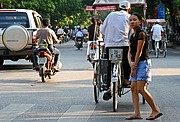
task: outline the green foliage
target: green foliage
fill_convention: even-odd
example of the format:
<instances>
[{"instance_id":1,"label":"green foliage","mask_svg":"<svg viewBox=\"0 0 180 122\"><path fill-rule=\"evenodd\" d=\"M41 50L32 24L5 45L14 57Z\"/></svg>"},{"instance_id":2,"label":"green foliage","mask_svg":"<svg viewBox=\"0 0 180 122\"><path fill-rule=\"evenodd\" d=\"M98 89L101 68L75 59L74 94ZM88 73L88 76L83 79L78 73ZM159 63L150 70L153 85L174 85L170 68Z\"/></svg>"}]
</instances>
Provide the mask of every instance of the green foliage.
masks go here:
<instances>
[{"instance_id":1,"label":"green foliage","mask_svg":"<svg viewBox=\"0 0 180 122\"><path fill-rule=\"evenodd\" d=\"M55 25L64 26L64 25L72 27L76 25L88 26L90 23L90 19L93 14L85 11L85 7L88 5L92 5L94 1L95 0L0 0L0 3L3 4L3 8L11 9L12 8L16 8L31 9L36 11L42 15L44 17L49 17L51 20L52 25ZM154 7L160 3L161 1L165 3L166 7L168 8L167 3L170 1L168 0L146 0L147 4L147 16L150 15L151 15L152 19L154 15L154 10L153 12ZM109 12L110 11L105 11L107 12L99 12L101 20L102 19L103 20ZM180 4L180 0L172 0L172 1L174 4L173 8L174 7L178 8ZM131 12L135 11L143 15L143 13L142 9L133 8L132 6L132 10ZM172 14L169 12L168 10L167 14Z\"/></svg>"}]
</instances>

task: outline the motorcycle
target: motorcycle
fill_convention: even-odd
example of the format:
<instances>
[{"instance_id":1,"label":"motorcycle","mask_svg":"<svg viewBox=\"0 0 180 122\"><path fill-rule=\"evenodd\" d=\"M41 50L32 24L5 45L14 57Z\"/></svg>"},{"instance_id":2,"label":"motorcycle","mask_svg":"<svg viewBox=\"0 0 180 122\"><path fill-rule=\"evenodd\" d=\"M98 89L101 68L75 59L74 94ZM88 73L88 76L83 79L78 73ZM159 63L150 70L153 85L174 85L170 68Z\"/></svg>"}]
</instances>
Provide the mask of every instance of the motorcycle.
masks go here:
<instances>
[{"instance_id":1,"label":"motorcycle","mask_svg":"<svg viewBox=\"0 0 180 122\"><path fill-rule=\"evenodd\" d=\"M68 34L64 34L63 41L64 42L68 42L69 41L69 37Z\"/></svg>"},{"instance_id":2,"label":"motorcycle","mask_svg":"<svg viewBox=\"0 0 180 122\"><path fill-rule=\"evenodd\" d=\"M59 73L59 69L61 69L62 65L62 64L59 60L58 65L58 70L53 66L53 62L54 62L55 55L49 51L48 46L47 44L40 44L39 47L38 55L39 71L39 75L41 78L42 82L46 82L47 78L47 76L50 80L52 75L53 77L58 71Z\"/></svg>"},{"instance_id":3,"label":"motorcycle","mask_svg":"<svg viewBox=\"0 0 180 122\"><path fill-rule=\"evenodd\" d=\"M76 44L75 45L78 49L79 51L80 49L83 45L82 42L83 44L83 37L76 37Z\"/></svg>"}]
</instances>

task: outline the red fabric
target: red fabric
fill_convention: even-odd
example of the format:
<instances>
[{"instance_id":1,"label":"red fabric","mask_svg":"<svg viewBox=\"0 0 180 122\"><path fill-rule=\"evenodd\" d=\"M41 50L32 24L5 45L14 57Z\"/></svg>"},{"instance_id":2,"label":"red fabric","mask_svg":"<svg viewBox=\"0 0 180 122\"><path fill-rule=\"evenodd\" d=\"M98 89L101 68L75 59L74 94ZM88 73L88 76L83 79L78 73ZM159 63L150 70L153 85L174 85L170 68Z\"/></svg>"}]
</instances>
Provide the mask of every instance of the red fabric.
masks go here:
<instances>
[{"instance_id":1,"label":"red fabric","mask_svg":"<svg viewBox=\"0 0 180 122\"><path fill-rule=\"evenodd\" d=\"M97 12L98 11L109 10L115 10L117 8L114 6L104 6L100 7L96 7ZM86 11L89 12L94 11L93 7L91 6L86 6Z\"/></svg>"}]
</instances>

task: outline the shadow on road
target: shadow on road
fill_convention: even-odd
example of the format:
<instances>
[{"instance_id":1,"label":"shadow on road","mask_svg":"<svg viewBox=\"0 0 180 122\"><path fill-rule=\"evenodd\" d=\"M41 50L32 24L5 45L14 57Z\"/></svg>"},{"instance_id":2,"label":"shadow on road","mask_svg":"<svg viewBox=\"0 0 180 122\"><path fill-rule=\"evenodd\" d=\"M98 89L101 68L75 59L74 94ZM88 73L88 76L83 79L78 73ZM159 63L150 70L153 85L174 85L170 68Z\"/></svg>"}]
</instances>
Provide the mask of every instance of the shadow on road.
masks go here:
<instances>
[{"instance_id":1,"label":"shadow on road","mask_svg":"<svg viewBox=\"0 0 180 122\"><path fill-rule=\"evenodd\" d=\"M15 64L17 65L6 65L0 66L0 70L17 70L28 69L32 69L32 65L28 65L18 64L19 65Z\"/></svg>"}]
</instances>

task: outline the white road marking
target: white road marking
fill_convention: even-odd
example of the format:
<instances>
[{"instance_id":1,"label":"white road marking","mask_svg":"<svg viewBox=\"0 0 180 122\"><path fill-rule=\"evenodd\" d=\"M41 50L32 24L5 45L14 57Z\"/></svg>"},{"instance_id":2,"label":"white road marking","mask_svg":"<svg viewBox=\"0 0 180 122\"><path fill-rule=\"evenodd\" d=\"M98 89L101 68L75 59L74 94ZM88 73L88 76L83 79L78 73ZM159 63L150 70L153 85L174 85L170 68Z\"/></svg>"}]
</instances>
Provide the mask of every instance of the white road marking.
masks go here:
<instances>
[{"instance_id":1,"label":"white road marking","mask_svg":"<svg viewBox=\"0 0 180 122\"><path fill-rule=\"evenodd\" d=\"M77 122L87 122L90 117L93 113L95 108L95 105L72 105L58 120L57 122L74 122L72 121Z\"/></svg>"},{"instance_id":2,"label":"white road marking","mask_svg":"<svg viewBox=\"0 0 180 122\"><path fill-rule=\"evenodd\" d=\"M10 105L0 110L0 122L9 122L16 118L18 116L22 114L26 111L30 109L31 107L35 105L36 104L10 104Z\"/></svg>"}]
</instances>

